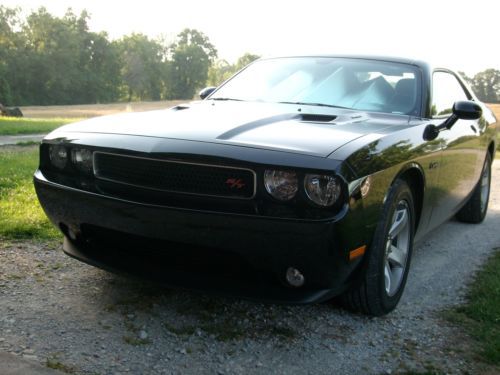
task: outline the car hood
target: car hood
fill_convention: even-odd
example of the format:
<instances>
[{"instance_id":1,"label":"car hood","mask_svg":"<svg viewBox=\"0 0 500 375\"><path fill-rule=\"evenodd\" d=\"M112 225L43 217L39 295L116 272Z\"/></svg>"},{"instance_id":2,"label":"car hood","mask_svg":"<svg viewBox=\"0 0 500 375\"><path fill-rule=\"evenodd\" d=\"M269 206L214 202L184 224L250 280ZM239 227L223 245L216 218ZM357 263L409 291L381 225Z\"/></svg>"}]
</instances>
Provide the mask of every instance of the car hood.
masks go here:
<instances>
[{"instance_id":1,"label":"car hood","mask_svg":"<svg viewBox=\"0 0 500 375\"><path fill-rule=\"evenodd\" d=\"M116 134L176 139L236 145L248 147L261 148L326 157L340 147L358 138L375 133L384 133L395 125L404 126L408 124L409 116L360 112L337 108L283 104L218 101L204 101L177 106L167 110L113 115L95 118L64 126L56 130L51 137L63 132Z\"/></svg>"}]
</instances>

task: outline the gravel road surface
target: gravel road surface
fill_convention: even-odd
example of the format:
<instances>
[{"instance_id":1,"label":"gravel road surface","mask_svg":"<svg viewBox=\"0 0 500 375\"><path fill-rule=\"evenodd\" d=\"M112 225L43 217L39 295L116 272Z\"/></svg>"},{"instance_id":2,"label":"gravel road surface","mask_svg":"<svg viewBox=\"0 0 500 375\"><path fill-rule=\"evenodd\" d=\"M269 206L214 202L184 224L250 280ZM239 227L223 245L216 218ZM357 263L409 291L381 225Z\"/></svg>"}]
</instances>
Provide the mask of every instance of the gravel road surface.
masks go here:
<instances>
[{"instance_id":1,"label":"gravel road surface","mask_svg":"<svg viewBox=\"0 0 500 375\"><path fill-rule=\"evenodd\" d=\"M495 162L489 213L483 225L471 225L450 221L432 233L416 247L407 288L398 309L385 318L369 318L349 313L332 303L309 306L290 306L272 305L208 296L192 292L167 289L150 283L110 274L71 259L61 253L59 243L12 242L0 244L0 350L68 372L80 374L188 374L192 373L221 374L361 374L386 374L410 371L441 371L445 373L478 373L482 370L464 354L472 344L456 329L440 319L440 311L462 302L466 283L495 247L500 249L500 162Z\"/></svg>"}]
</instances>

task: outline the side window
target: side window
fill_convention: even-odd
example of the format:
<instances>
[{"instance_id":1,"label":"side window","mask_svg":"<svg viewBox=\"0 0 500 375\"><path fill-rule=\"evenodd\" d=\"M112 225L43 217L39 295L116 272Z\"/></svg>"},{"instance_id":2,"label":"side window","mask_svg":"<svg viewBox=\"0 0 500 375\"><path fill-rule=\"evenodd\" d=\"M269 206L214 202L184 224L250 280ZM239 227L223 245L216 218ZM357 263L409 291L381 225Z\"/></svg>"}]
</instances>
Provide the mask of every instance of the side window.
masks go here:
<instances>
[{"instance_id":1,"label":"side window","mask_svg":"<svg viewBox=\"0 0 500 375\"><path fill-rule=\"evenodd\" d=\"M452 113L452 107L454 102L469 99L456 77L450 73L437 71L433 75L433 81L431 117L443 116Z\"/></svg>"}]
</instances>

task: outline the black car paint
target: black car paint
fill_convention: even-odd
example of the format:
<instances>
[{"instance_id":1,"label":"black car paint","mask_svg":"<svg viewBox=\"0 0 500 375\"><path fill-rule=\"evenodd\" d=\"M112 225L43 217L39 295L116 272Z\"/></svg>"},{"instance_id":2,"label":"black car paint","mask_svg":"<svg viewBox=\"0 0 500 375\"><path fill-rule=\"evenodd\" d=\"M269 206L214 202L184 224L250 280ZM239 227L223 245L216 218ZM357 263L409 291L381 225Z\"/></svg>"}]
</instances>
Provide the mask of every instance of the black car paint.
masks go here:
<instances>
[{"instance_id":1,"label":"black car paint","mask_svg":"<svg viewBox=\"0 0 500 375\"><path fill-rule=\"evenodd\" d=\"M433 141L425 141L423 136L426 126L439 124L445 119L430 119L432 68L426 64L402 60L416 65L422 70L422 117L375 113L365 113L341 109L280 104L205 101L162 112L146 114L131 114L98 119L64 127L45 138L44 142L88 146L95 150L124 153L159 159L176 159L251 167L259 172L259 192L249 211L227 211L223 202L210 202L201 209L196 209L197 199L185 206L159 205L87 191L76 183L47 172L42 161L40 170L35 174L35 184L39 198L48 216L66 234L65 251L76 258L107 269L126 271L152 277L151 264L147 265L143 254L120 253L119 248L126 245L118 239L127 233L144 242L155 239L154 254L162 247L199 246L202 253L218 249L240 256L255 269L283 281L286 268L292 266L303 270L308 284L302 289L290 289L266 279L262 288L262 279L237 285L213 274L209 277L199 273L158 270L153 277L174 285L213 289L253 298L267 298L278 301L309 302L326 299L343 291L356 277L362 259L349 261L349 252L361 246L369 246L388 190L395 179L404 175L410 181L416 197L418 224L416 240L458 211L477 183L487 150L493 151L498 124L489 110L483 105L483 117L478 121L460 120L450 130L444 131ZM307 171L332 171L344 180L344 204L327 215L314 216L314 208L297 209L293 204L276 204L262 190L261 171L267 167L277 167ZM81 236L87 225L103 226L112 240L105 244L88 242ZM301 121L300 113L336 116L332 122ZM457 165L457 156L465 152L469 155L464 164ZM460 176L462 184L457 184L456 170L469 172ZM265 137L274 130L274 140Z\"/></svg>"}]
</instances>

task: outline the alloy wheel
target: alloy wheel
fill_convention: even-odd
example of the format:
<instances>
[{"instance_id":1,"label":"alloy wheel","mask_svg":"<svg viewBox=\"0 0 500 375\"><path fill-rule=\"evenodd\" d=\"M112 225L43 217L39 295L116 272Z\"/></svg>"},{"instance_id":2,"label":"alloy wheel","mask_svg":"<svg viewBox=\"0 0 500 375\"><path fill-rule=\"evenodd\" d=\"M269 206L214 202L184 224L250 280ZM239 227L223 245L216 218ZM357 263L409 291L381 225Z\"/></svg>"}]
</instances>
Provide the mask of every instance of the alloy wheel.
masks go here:
<instances>
[{"instance_id":1,"label":"alloy wheel","mask_svg":"<svg viewBox=\"0 0 500 375\"><path fill-rule=\"evenodd\" d=\"M405 200L401 200L398 204L392 218L391 225L388 234L386 244L384 270L385 289L388 296L392 296L397 293L404 277L410 245L410 212L408 204Z\"/></svg>"}]
</instances>

